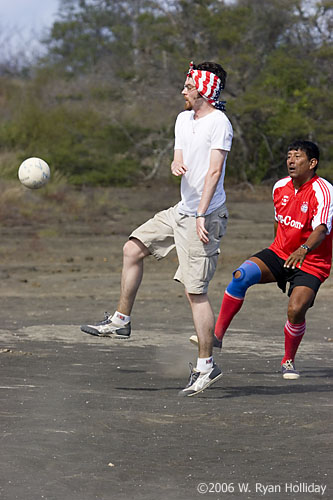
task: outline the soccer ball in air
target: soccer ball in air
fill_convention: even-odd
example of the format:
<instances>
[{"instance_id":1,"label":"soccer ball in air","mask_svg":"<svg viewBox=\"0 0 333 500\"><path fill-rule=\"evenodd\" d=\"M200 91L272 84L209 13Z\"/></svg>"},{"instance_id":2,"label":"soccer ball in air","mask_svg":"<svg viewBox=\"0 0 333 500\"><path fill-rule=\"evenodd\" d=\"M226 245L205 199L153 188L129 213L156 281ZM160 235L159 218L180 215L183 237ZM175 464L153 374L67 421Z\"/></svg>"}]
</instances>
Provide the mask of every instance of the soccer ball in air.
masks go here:
<instances>
[{"instance_id":1,"label":"soccer ball in air","mask_svg":"<svg viewBox=\"0 0 333 500\"><path fill-rule=\"evenodd\" d=\"M31 157L23 161L19 168L18 172L18 176L21 183L25 186L31 189L38 189L46 185L50 178L50 169L47 163L43 160L35 157Z\"/></svg>"}]
</instances>

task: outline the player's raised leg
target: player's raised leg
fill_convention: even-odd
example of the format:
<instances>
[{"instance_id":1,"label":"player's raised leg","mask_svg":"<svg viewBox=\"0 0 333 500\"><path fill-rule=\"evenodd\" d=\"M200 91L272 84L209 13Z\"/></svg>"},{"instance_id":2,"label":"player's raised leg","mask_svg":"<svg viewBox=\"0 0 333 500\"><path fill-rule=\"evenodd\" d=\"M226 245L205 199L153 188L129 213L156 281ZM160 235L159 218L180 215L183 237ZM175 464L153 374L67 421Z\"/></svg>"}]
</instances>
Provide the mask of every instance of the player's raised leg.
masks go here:
<instances>
[{"instance_id":1,"label":"player's raised leg","mask_svg":"<svg viewBox=\"0 0 333 500\"><path fill-rule=\"evenodd\" d=\"M232 320L241 308L244 301L246 292L250 286L259 283L267 283L276 281L274 275L263 261L256 257L251 257L250 259L245 261L241 266L234 271L232 280L229 284L223 298L219 314L215 327L215 340L214 345L218 343L218 347L222 347L222 342L224 335Z\"/></svg>"},{"instance_id":2,"label":"player's raised leg","mask_svg":"<svg viewBox=\"0 0 333 500\"><path fill-rule=\"evenodd\" d=\"M123 251L123 264L121 280L121 287L120 296L117 309L122 314L130 316L133 307L137 292L141 283L143 275L143 265L144 258L151 254L148 249L140 240L133 238L125 243Z\"/></svg>"},{"instance_id":3,"label":"player's raised leg","mask_svg":"<svg viewBox=\"0 0 333 500\"><path fill-rule=\"evenodd\" d=\"M146 256L151 254L145 245L139 240L134 238L125 243L123 250L123 264L121 282L121 289L120 296L116 312L112 315L106 314L104 320L93 324L82 325L81 330L86 333L97 336L109 336L114 335L118 338L129 338L131 331L131 322L130 317L136 295L142 280L143 272L143 261Z\"/></svg>"},{"instance_id":4,"label":"player's raised leg","mask_svg":"<svg viewBox=\"0 0 333 500\"><path fill-rule=\"evenodd\" d=\"M242 307L247 289L251 286L258 283L266 283L276 281L274 276L264 262L256 257L251 257L242 264L234 271L232 280L228 285L224 294L219 314L215 326L213 341L214 347L221 348L224 335L232 320L237 313ZM198 343L197 335L190 337L192 343Z\"/></svg>"}]
</instances>

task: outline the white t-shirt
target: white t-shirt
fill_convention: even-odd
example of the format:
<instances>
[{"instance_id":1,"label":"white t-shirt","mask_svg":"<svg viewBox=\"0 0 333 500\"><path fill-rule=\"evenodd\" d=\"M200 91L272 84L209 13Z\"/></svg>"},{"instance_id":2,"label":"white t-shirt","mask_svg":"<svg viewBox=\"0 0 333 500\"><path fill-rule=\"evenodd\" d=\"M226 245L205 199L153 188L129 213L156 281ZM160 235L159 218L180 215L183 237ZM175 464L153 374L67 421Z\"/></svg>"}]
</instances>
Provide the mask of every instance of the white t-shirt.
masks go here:
<instances>
[{"instance_id":1,"label":"white t-shirt","mask_svg":"<svg viewBox=\"0 0 333 500\"><path fill-rule=\"evenodd\" d=\"M178 116L175 125L175 149L182 149L183 161L188 170L182 177L181 184L181 200L178 205L178 209L180 213L190 215L195 215L201 198L205 179L210 163L211 150L216 149L220 149L230 151L232 142L233 132L232 126L229 120L225 114L219 110L215 110L201 118L194 120L194 110L190 111L183 111ZM223 204L226 199L224 188L224 180L227 155L226 155L221 174L217 187L206 213L209 214Z\"/></svg>"}]
</instances>

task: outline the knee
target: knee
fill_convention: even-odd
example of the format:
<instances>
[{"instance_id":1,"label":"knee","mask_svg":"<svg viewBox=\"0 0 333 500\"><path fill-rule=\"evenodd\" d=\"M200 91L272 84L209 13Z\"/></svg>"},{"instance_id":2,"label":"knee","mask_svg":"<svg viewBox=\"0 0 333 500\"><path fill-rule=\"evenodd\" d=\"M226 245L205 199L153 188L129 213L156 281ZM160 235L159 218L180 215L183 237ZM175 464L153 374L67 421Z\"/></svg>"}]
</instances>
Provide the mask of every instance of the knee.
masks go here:
<instances>
[{"instance_id":1,"label":"knee","mask_svg":"<svg viewBox=\"0 0 333 500\"><path fill-rule=\"evenodd\" d=\"M227 288L227 292L234 297L240 298L244 298L246 292L249 287L259 282L261 278L261 271L258 265L254 261L246 260L233 274L233 279L229 284Z\"/></svg>"},{"instance_id":2,"label":"knee","mask_svg":"<svg viewBox=\"0 0 333 500\"><path fill-rule=\"evenodd\" d=\"M295 302L289 302L288 307L287 315L290 322L290 323L295 324L299 323L304 321L305 319L306 308L302 307Z\"/></svg>"},{"instance_id":3,"label":"knee","mask_svg":"<svg viewBox=\"0 0 333 500\"><path fill-rule=\"evenodd\" d=\"M132 259L140 259L140 249L138 245L132 240L128 240L123 247L123 255L125 258Z\"/></svg>"},{"instance_id":4,"label":"knee","mask_svg":"<svg viewBox=\"0 0 333 500\"><path fill-rule=\"evenodd\" d=\"M143 259L146 255L147 253L143 250L145 249L147 250L142 243L137 240L131 239L126 242L123 247L123 254L124 258L130 259L133 260L139 260Z\"/></svg>"}]
</instances>

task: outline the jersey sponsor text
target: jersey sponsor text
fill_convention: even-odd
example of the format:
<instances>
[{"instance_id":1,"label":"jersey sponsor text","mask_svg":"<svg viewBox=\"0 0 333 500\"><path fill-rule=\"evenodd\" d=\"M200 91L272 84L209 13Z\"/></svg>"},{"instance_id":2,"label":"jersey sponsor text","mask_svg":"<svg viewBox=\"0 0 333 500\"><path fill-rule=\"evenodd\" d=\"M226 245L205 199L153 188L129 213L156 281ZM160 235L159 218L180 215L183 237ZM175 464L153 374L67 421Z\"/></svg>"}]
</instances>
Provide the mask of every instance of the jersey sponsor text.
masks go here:
<instances>
[{"instance_id":1,"label":"jersey sponsor text","mask_svg":"<svg viewBox=\"0 0 333 500\"><path fill-rule=\"evenodd\" d=\"M283 215L277 215L277 218L280 223L286 226L287 226L293 227L297 229L301 229L305 226L302 223L291 218L291 216L287 215L284 218Z\"/></svg>"}]
</instances>

